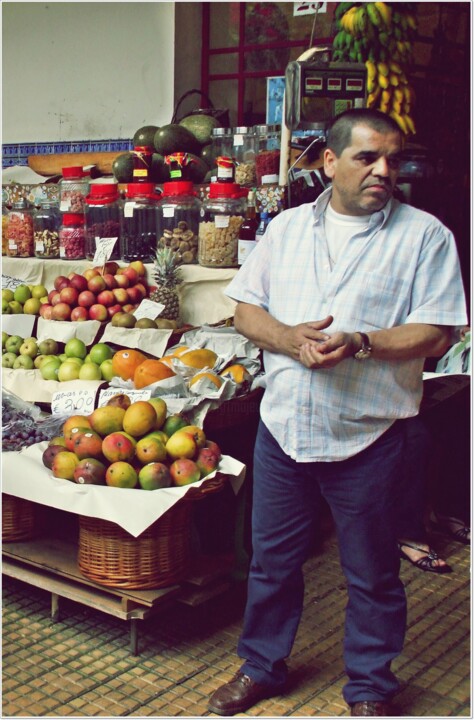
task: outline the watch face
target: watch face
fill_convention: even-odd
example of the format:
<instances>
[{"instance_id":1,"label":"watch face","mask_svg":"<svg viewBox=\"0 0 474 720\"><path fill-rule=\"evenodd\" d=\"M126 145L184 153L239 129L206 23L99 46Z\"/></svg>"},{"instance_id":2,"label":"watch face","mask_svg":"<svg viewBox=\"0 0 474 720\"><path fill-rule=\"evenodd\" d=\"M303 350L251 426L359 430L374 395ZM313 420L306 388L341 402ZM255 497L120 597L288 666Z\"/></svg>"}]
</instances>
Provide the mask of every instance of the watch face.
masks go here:
<instances>
[{"instance_id":1,"label":"watch face","mask_svg":"<svg viewBox=\"0 0 474 720\"><path fill-rule=\"evenodd\" d=\"M367 349L360 349L354 356L356 359L361 360L369 358L371 354L371 351Z\"/></svg>"}]
</instances>

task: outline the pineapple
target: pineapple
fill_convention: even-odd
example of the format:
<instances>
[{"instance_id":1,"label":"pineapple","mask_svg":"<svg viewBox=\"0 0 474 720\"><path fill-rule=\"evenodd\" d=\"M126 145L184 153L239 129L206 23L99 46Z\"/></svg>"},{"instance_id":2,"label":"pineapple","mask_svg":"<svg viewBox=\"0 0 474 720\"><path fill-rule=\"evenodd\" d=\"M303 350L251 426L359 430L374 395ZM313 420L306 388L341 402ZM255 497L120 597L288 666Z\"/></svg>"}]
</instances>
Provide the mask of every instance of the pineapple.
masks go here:
<instances>
[{"instance_id":1,"label":"pineapple","mask_svg":"<svg viewBox=\"0 0 474 720\"><path fill-rule=\"evenodd\" d=\"M156 302L163 304L165 307L159 317L170 320L178 321L179 317L179 299L177 287L182 280L179 276L179 259L175 251L168 247L156 249L156 258L154 262L154 279L158 288L150 293L150 299Z\"/></svg>"}]
</instances>

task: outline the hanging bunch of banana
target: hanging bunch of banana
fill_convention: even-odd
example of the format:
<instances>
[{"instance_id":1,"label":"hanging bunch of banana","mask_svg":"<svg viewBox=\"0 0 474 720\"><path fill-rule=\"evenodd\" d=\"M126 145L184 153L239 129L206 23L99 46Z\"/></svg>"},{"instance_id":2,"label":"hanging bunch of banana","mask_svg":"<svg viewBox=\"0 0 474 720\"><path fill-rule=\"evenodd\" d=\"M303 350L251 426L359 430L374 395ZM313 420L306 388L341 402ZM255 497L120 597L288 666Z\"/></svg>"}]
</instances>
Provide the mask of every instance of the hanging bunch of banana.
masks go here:
<instances>
[{"instance_id":1,"label":"hanging bunch of banana","mask_svg":"<svg viewBox=\"0 0 474 720\"><path fill-rule=\"evenodd\" d=\"M415 126L411 115L414 99L414 91L407 78L406 69L412 61L412 41L417 29L417 22L414 13L414 3L404 3L368 2L356 3L342 2L337 5L335 12L335 28L336 32L333 43L333 60L365 63L367 70L367 106L389 114L394 119L405 134L416 134Z\"/></svg>"}]
</instances>

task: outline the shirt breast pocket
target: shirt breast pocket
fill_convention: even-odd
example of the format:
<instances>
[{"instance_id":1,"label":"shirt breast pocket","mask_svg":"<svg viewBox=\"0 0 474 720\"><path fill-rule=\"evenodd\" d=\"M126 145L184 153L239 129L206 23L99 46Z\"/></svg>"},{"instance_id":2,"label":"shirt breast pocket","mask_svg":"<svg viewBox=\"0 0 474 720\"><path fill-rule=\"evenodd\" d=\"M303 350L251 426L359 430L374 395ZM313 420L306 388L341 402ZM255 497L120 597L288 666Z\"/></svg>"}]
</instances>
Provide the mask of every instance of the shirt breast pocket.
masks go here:
<instances>
[{"instance_id":1,"label":"shirt breast pocket","mask_svg":"<svg viewBox=\"0 0 474 720\"><path fill-rule=\"evenodd\" d=\"M369 271L359 271L352 280L351 285L354 291L348 293L351 300L351 315L356 327L361 330L373 328L377 329L390 327L403 323L409 313L411 288L409 282L399 275L379 270L371 270Z\"/></svg>"}]
</instances>

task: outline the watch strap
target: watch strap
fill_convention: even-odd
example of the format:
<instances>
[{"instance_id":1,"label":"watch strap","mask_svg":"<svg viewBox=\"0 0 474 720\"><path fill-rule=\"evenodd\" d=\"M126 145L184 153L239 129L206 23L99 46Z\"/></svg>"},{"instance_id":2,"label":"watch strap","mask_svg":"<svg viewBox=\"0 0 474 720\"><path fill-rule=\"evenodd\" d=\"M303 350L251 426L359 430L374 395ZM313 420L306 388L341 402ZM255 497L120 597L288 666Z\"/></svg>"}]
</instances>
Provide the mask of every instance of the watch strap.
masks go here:
<instances>
[{"instance_id":1,"label":"watch strap","mask_svg":"<svg viewBox=\"0 0 474 720\"><path fill-rule=\"evenodd\" d=\"M354 358L359 360L366 359L371 356L372 349L368 335L366 333L359 331L356 332L360 335L362 341L360 349L354 354Z\"/></svg>"}]
</instances>

